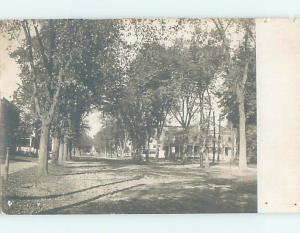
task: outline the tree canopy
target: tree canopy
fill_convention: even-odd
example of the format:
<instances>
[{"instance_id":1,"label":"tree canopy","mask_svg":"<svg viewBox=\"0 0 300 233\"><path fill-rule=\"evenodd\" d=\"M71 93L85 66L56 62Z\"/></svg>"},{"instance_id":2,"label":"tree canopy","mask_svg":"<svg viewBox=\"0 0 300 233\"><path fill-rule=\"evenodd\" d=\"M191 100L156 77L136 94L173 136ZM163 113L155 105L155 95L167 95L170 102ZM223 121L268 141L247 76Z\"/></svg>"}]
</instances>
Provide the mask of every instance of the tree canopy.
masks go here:
<instances>
[{"instance_id":1,"label":"tree canopy","mask_svg":"<svg viewBox=\"0 0 300 233\"><path fill-rule=\"evenodd\" d=\"M49 134L53 141L64 144L66 153L74 148L82 148L81 142L85 134L85 118L92 109L97 109L107 116L108 123L99 133L97 137L101 138L105 135L110 135L115 148L123 153L130 141L135 158L141 159L143 149L149 147L150 140L155 138L158 145L167 120L177 121L187 135L192 125L199 125L201 151L198 153L207 154L209 135L213 124L215 128L215 101L219 106L221 116L227 118L239 131L239 150L243 161L241 165L246 166L245 138L247 126L256 124L255 35L252 20L202 20L180 19L176 20L152 19L127 19L125 20L22 20L10 21L0 27L13 40L18 41L18 46L10 54L19 65L21 82L14 96L14 100L21 110L23 121L27 121L28 128L35 129L40 138L39 153L40 169L41 173L47 173Z\"/></svg>"}]
</instances>

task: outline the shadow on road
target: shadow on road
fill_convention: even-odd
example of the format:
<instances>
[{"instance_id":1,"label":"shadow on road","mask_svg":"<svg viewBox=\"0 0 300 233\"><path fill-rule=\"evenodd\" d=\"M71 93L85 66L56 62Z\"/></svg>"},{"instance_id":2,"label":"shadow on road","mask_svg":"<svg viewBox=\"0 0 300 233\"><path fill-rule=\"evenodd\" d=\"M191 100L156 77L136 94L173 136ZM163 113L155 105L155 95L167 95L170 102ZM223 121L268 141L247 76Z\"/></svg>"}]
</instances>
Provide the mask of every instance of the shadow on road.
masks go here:
<instances>
[{"instance_id":1,"label":"shadow on road","mask_svg":"<svg viewBox=\"0 0 300 233\"><path fill-rule=\"evenodd\" d=\"M102 197L109 196L107 195L112 195L120 192L132 189L137 187L144 186L144 184L138 184L136 185L135 185L121 189L107 193L99 195L95 197L82 201L72 204L59 207L43 211L36 213L39 214L55 214L59 211L69 208L75 207L79 205L85 204L89 202L94 201Z\"/></svg>"},{"instance_id":2,"label":"shadow on road","mask_svg":"<svg viewBox=\"0 0 300 233\"><path fill-rule=\"evenodd\" d=\"M138 176L140 177L136 177L136 178L119 181L113 182L110 183L97 185L82 189L79 190L66 193L49 195L43 196L10 196L7 198L14 200L26 200L43 199L47 199L56 198L58 197L70 195L86 191L100 187L104 187L110 185L118 184L130 181L138 180L143 176Z\"/></svg>"}]
</instances>

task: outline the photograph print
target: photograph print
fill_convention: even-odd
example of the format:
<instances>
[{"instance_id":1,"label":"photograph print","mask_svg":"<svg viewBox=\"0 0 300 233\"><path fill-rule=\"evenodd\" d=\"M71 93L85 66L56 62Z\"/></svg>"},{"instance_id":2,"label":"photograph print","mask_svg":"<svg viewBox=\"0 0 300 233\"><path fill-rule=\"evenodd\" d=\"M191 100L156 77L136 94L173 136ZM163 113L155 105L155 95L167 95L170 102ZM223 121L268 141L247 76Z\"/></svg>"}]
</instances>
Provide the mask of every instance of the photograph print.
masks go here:
<instances>
[{"instance_id":1,"label":"photograph print","mask_svg":"<svg viewBox=\"0 0 300 233\"><path fill-rule=\"evenodd\" d=\"M123 19L89 20L80 19L20 20L0 20L0 157L1 161L0 198L2 213L11 215L22 214L171 214L194 213L257 213L257 193L256 52L255 19L215 19Z\"/></svg>"}]
</instances>

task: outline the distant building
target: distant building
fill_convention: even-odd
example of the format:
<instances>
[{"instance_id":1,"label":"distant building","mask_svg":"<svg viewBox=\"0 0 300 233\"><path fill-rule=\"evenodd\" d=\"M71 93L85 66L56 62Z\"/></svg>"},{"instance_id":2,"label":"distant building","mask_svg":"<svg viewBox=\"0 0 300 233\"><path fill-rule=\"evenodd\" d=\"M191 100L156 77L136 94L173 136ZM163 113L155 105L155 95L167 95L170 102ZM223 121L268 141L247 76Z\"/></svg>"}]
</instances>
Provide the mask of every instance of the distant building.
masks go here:
<instances>
[{"instance_id":1,"label":"distant building","mask_svg":"<svg viewBox=\"0 0 300 233\"><path fill-rule=\"evenodd\" d=\"M23 135L18 138L17 149L17 150L20 154L27 155L32 155L37 154L37 147L36 138L34 134L33 132L33 134L28 136L29 135Z\"/></svg>"},{"instance_id":2,"label":"distant building","mask_svg":"<svg viewBox=\"0 0 300 233\"><path fill-rule=\"evenodd\" d=\"M154 138L152 140L149 147L150 153L150 157L155 157L156 155L157 146L159 146L159 158L170 159L176 159L181 158L183 154L189 158L199 158L199 151L202 146L201 142L201 137L198 126L196 125L190 127L186 130L179 126L166 126L162 132L161 141L159 145ZM210 131L207 144L208 144L208 151L211 161L213 157L214 143L215 141L215 159L219 158L221 160L229 160L236 157L237 147L237 131L229 122L226 127L220 125L220 130L216 128L215 139L212 128Z\"/></svg>"}]
</instances>

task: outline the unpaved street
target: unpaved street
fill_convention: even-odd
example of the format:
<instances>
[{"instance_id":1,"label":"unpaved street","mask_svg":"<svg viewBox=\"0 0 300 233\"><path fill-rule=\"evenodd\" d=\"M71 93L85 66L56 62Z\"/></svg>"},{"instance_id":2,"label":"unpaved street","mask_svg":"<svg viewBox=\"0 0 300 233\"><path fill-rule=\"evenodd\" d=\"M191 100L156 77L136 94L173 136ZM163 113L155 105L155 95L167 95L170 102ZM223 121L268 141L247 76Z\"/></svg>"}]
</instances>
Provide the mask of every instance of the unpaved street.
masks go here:
<instances>
[{"instance_id":1,"label":"unpaved street","mask_svg":"<svg viewBox=\"0 0 300 233\"><path fill-rule=\"evenodd\" d=\"M44 214L67 213L188 213L211 212L256 212L256 168L250 168L242 173L235 167L231 167L227 164L220 165L211 167L208 171L201 169L197 163L184 165L173 163L165 163L135 164L130 160L100 159L86 158L78 161L68 162L63 168L50 164L49 171L49 176L38 179L34 167L25 168L10 175L7 198L8 205L6 213L11 214L40 213Z\"/></svg>"}]
</instances>

